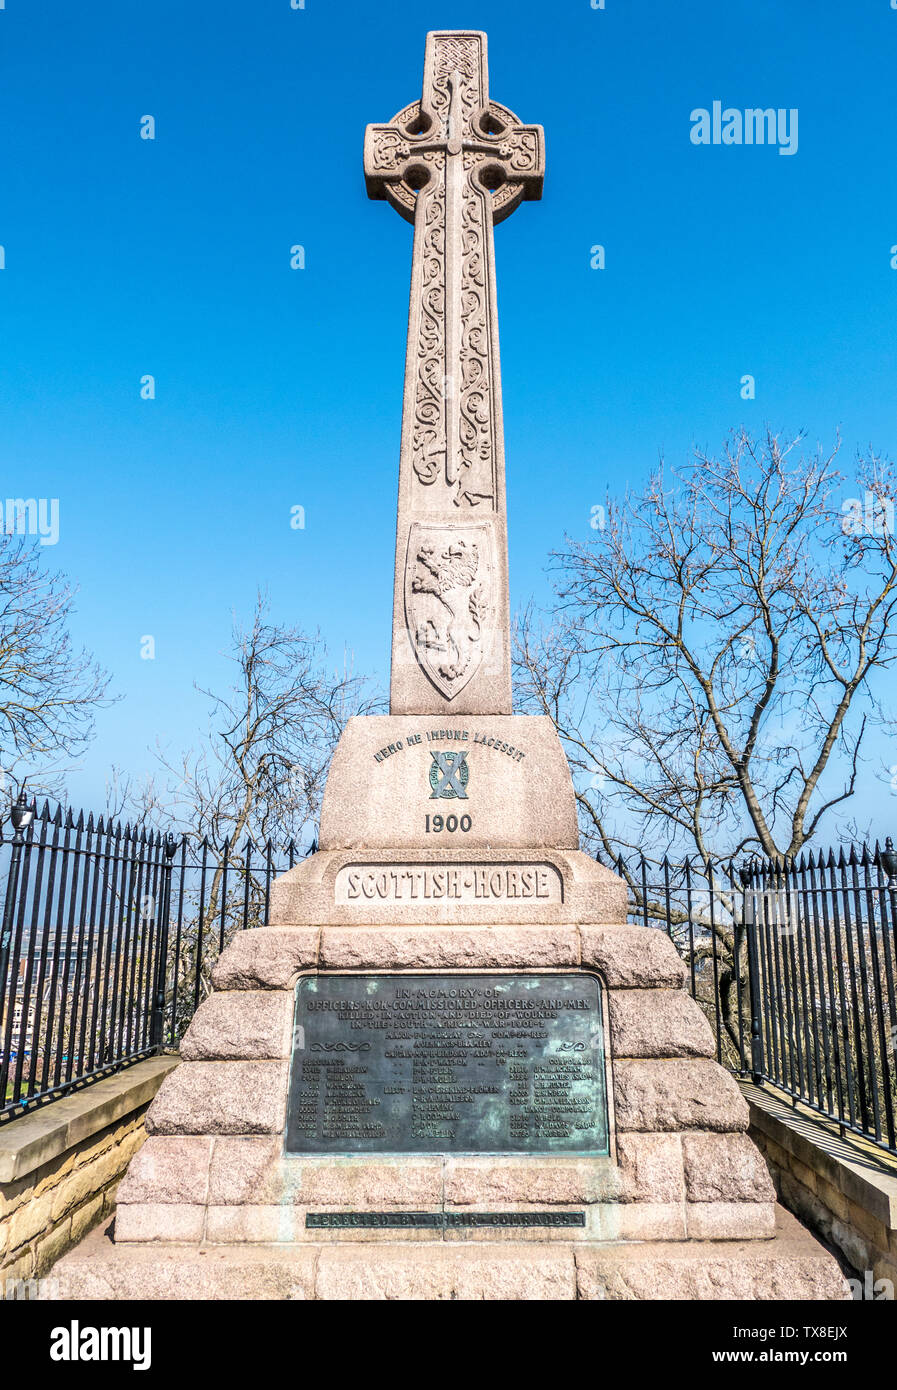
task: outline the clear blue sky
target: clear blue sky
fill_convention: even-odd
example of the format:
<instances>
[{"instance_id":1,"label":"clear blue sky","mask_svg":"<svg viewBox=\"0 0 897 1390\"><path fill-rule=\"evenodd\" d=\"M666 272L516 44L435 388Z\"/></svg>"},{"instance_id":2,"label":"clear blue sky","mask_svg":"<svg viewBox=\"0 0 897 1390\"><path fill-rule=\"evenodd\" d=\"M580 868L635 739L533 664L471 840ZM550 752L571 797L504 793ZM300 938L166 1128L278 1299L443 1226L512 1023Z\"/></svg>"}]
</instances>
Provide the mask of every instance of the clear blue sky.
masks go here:
<instances>
[{"instance_id":1,"label":"clear blue sky","mask_svg":"<svg viewBox=\"0 0 897 1390\"><path fill-rule=\"evenodd\" d=\"M640 485L661 450L675 462L696 442L715 447L734 425L808 428L813 442L843 432L846 458L869 442L894 453L897 274L888 263L897 235L894 86L897 69L897 14L886 0L698 0L692 4L513 0L452 4L261 0L6 0L0 16L4 77L0 108L0 235L7 261L0 278L0 494L60 497L61 539L45 556L80 585L76 631L111 671L122 701L99 717L99 736L70 785L73 800L97 804L110 763L141 772L157 735L173 750L193 740L205 707L190 685L221 683L231 610L248 615L257 586L269 587L276 617L323 630L336 655L350 648L358 667L388 677L394 519L411 229L385 205L365 200L361 159L362 130L419 95L426 30L472 26L489 31L491 95L546 130L548 170L543 203L525 205L496 232L510 518L512 607L545 590L545 559L566 533L588 535L590 510L609 486ZM689 112L718 100L733 107L799 108L799 150L693 147ZM606 245L607 269L590 269L592 244ZM740 399L742 374L756 376L756 401ZM156 141L138 138L142 115L155 116ZM156 376L156 400L139 399L143 374ZM306 270L290 270L292 244L306 247ZM305 506L306 530L289 529L291 506ZM142 635L155 636L156 660L140 660ZM897 802L881 790L882 834Z\"/></svg>"}]
</instances>

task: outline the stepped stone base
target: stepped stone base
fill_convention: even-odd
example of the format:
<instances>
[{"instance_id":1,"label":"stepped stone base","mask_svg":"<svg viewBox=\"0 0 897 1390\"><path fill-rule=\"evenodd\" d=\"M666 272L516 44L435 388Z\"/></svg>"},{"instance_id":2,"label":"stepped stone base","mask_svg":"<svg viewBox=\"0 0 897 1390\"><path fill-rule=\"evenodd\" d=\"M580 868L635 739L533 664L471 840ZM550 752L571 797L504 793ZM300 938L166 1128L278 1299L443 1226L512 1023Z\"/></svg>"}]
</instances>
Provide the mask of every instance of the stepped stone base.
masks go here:
<instances>
[{"instance_id":1,"label":"stepped stone base","mask_svg":"<svg viewBox=\"0 0 897 1390\"><path fill-rule=\"evenodd\" d=\"M294 1245L171 1245L155 1247L110 1242L108 1231L96 1231L53 1269L54 1299L251 1300L783 1300L838 1301L850 1299L849 1289L832 1257L792 1216L778 1207L774 1238L768 1240L660 1242L479 1241L475 1243L385 1241L373 1252L370 1244L356 1241Z\"/></svg>"},{"instance_id":2,"label":"stepped stone base","mask_svg":"<svg viewBox=\"0 0 897 1390\"><path fill-rule=\"evenodd\" d=\"M791 1218L776 1217L775 1195L765 1163L747 1135L748 1111L734 1078L717 1063L711 1026L685 988L685 969L671 941L659 930L611 924L509 919L495 923L411 921L370 924L279 925L240 933L214 968L213 993L199 1008L182 1043L182 1062L163 1084L146 1118L147 1140L119 1187L114 1240L88 1242L54 1270L62 1298L450 1298L481 1299L842 1298L845 1287L834 1259ZM604 985L610 1156L461 1153L286 1155L284 1145L296 981L321 971L428 971L457 976L482 969L599 973ZM444 1213L432 1226L308 1226L307 1217L338 1213ZM575 1212L582 1225L514 1225L516 1216ZM501 1227L475 1223L484 1213L506 1213L513 1219Z\"/></svg>"},{"instance_id":3,"label":"stepped stone base","mask_svg":"<svg viewBox=\"0 0 897 1390\"><path fill-rule=\"evenodd\" d=\"M214 975L215 991L199 1008L182 1043L182 1064L161 1089L147 1118L148 1141L119 1188L116 1240L144 1244L363 1243L386 1247L397 1238L393 1230L308 1230L305 1219L312 1211L529 1212L581 1210L584 1226L527 1229L452 1227L444 1238L457 1243L546 1244L598 1241L768 1240L774 1233L774 1190L764 1163L745 1133L749 1114L734 1079L714 1061L714 1039L706 1019L683 987L685 971L671 941L660 931L635 927L425 927L270 929L242 932L221 958ZM488 965L599 970L606 984L613 1150L611 1157L452 1155L285 1156L283 1146L295 981L300 973L320 969L421 968L421 963L459 972ZM403 1236L423 1245L444 1240L440 1229L415 1229Z\"/></svg>"},{"instance_id":4,"label":"stepped stone base","mask_svg":"<svg viewBox=\"0 0 897 1390\"><path fill-rule=\"evenodd\" d=\"M215 966L213 995L201 1005L182 1044L182 1063L163 1085L147 1118L148 1139L119 1189L114 1243L97 1235L56 1268L61 1298L575 1299L842 1298L847 1290L834 1259L792 1218L776 1207L768 1170L747 1135L748 1112L735 1081L715 1060L711 1027L685 989L685 970L670 940L661 931L621 925L525 924L435 926L414 923L373 926L281 926L240 933ZM485 967L598 971L605 981L612 1157L433 1154L287 1157L283 1146L294 990L299 975L320 970L427 969L458 972ZM309 1212L390 1212L451 1213L583 1212L583 1227L491 1227L459 1225L405 1228L307 1228Z\"/></svg>"}]
</instances>

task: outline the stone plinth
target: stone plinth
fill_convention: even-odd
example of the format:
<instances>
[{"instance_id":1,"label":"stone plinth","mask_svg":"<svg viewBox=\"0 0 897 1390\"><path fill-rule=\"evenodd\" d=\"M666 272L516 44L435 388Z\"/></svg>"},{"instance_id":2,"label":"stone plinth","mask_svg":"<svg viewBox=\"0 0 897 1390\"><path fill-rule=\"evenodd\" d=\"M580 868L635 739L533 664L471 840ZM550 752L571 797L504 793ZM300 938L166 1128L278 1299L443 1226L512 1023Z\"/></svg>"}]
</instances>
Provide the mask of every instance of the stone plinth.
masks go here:
<instances>
[{"instance_id":1,"label":"stone plinth","mask_svg":"<svg viewBox=\"0 0 897 1390\"><path fill-rule=\"evenodd\" d=\"M626 889L622 879L579 851L574 792L566 758L549 718L514 716L423 718L382 716L350 719L335 754L324 799L319 852L275 880L271 892L271 925L355 928L417 927L430 922L444 927L603 924L626 920Z\"/></svg>"},{"instance_id":2,"label":"stone plinth","mask_svg":"<svg viewBox=\"0 0 897 1390\"><path fill-rule=\"evenodd\" d=\"M323 804L319 842L321 850L416 850L421 846L454 852L549 848L576 851L579 841L574 792L567 761L553 724L547 717L486 715L461 717L444 713L439 716L383 716L350 718L330 767Z\"/></svg>"}]
</instances>

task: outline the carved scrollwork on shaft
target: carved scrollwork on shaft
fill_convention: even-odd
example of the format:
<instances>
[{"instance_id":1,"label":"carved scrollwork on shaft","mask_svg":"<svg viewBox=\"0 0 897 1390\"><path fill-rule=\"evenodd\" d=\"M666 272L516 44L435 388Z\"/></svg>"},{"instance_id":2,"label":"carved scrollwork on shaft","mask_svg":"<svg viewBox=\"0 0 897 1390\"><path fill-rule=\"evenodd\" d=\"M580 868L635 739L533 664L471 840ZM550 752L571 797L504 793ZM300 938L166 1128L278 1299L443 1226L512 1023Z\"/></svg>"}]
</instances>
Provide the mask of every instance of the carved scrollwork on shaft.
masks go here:
<instances>
[{"instance_id":1,"label":"carved scrollwork on shaft","mask_svg":"<svg viewBox=\"0 0 897 1390\"><path fill-rule=\"evenodd\" d=\"M443 472L446 448L445 431L445 300L444 219L445 203L444 188L437 184L427 197L420 257L421 291L414 391L411 445L413 471L422 485L431 486Z\"/></svg>"},{"instance_id":2,"label":"carved scrollwork on shaft","mask_svg":"<svg viewBox=\"0 0 897 1390\"><path fill-rule=\"evenodd\" d=\"M471 175L477 164L477 155L467 154L464 203L462 213L462 246L460 368L459 449L461 468L454 497L455 504L476 507L493 502L496 491L494 473L496 449L492 411L490 372L493 353L490 338L488 255L486 244L486 217L483 192L473 185Z\"/></svg>"},{"instance_id":3,"label":"carved scrollwork on shaft","mask_svg":"<svg viewBox=\"0 0 897 1390\"><path fill-rule=\"evenodd\" d=\"M486 35L471 31L439 31L428 34L421 100L406 105L389 123L367 127L364 166L369 197L385 200L415 227L402 435L397 546L397 593L404 591L404 616L397 607L394 634L393 695L401 704L413 698L401 666L409 640L419 668L446 701L452 701L482 667L493 629L507 612L503 484L504 474L492 229L524 199L540 197L544 155L541 127L523 125L514 113L488 96ZM506 654L501 654L488 678L500 701L509 703Z\"/></svg>"},{"instance_id":4,"label":"carved scrollwork on shaft","mask_svg":"<svg viewBox=\"0 0 897 1390\"><path fill-rule=\"evenodd\" d=\"M445 487L456 507L490 509L496 503L501 442L497 437L496 383L491 379L497 347L493 342L491 223L508 215L524 197L539 197L543 160L541 128L523 125L510 109L490 100L486 89L485 45L481 34L431 34L429 38L423 101L410 103L387 124L367 128L365 170L370 196L383 197L418 227L417 275L411 291L416 298L416 342L410 343L408 363L412 378L408 440L413 478L422 488ZM449 280L447 257L455 267Z\"/></svg>"}]
</instances>

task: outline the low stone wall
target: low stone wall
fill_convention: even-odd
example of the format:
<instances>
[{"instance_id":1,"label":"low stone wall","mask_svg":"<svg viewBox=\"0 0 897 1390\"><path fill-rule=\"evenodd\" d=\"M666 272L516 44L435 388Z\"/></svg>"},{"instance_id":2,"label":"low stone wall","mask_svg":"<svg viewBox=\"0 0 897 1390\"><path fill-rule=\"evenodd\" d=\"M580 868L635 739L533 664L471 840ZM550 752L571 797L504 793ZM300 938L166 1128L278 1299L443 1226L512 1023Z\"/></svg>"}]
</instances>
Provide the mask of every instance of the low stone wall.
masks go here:
<instances>
[{"instance_id":1,"label":"low stone wall","mask_svg":"<svg viewBox=\"0 0 897 1390\"><path fill-rule=\"evenodd\" d=\"M853 1273L855 1297L863 1299L893 1299L897 1290L897 1166L867 1147L838 1137L831 1129L767 1089L748 1084L741 1085L750 1110L750 1134L766 1158L780 1201L840 1254Z\"/></svg>"},{"instance_id":2,"label":"low stone wall","mask_svg":"<svg viewBox=\"0 0 897 1390\"><path fill-rule=\"evenodd\" d=\"M113 1215L117 1185L145 1137L144 1114L165 1076L177 1065L177 1057L155 1057L14 1120L0 1129L0 1299L9 1283L42 1278L57 1259L106 1216Z\"/></svg>"}]
</instances>

